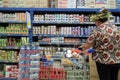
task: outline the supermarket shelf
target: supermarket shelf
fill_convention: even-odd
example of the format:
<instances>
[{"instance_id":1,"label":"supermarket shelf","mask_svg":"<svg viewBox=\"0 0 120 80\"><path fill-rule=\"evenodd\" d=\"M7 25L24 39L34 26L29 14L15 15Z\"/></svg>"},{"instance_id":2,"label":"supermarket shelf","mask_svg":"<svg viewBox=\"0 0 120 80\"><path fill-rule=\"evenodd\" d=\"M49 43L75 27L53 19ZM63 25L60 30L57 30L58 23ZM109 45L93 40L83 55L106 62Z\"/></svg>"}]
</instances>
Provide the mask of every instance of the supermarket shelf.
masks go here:
<instances>
[{"instance_id":1,"label":"supermarket shelf","mask_svg":"<svg viewBox=\"0 0 120 80\"><path fill-rule=\"evenodd\" d=\"M0 49L13 49L11 50L16 49L20 49L20 47L13 47L9 46L7 47L0 47Z\"/></svg>"},{"instance_id":2,"label":"supermarket shelf","mask_svg":"<svg viewBox=\"0 0 120 80\"><path fill-rule=\"evenodd\" d=\"M8 21L4 20L6 21L2 20L2 22L0 19L0 23L20 23L20 24L24 23L24 24L28 22L20 21Z\"/></svg>"},{"instance_id":3,"label":"supermarket shelf","mask_svg":"<svg viewBox=\"0 0 120 80\"><path fill-rule=\"evenodd\" d=\"M56 11L61 12L97 12L102 8L14 8L16 7L12 8L13 7L9 8L4 8L0 7L0 11L38 11L51 12L58 12ZM120 9L109 9L109 11L114 12L120 12Z\"/></svg>"},{"instance_id":4,"label":"supermarket shelf","mask_svg":"<svg viewBox=\"0 0 120 80\"><path fill-rule=\"evenodd\" d=\"M95 23L93 22L67 22L63 21L65 22L61 21L53 21L55 22L49 21L33 21L33 24L51 24L58 25L56 24L61 25L67 24L70 25L95 25ZM116 22L118 23L113 23L116 25L120 25L120 23Z\"/></svg>"},{"instance_id":5,"label":"supermarket shelf","mask_svg":"<svg viewBox=\"0 0 120 80\"><path fill-rule=\"evenodd\" d=\"M8 61L0 60L0 63L9 64L18 64L18 62L14 62Z\"/></svg>"},{"instance_id":6,"label":"supermarket shelf","mask_svg":"<svg viewBox=\"0 0 120 80\"><path fill-rule=\"evenodd\" d=\"M38 11L51 12L58 12L56 11L61 12L85 12L83 13L88 12L97 12L102 8L33 8L32 7L33 11ZM109 11L114 12L120 12L120 9L109 9Z\"/></svg>"},{"instance_id":7,"label":"supermarket shelf","mask_svg":"<svg viewBox=\"0 0 120 80\"><path fill-rule=\"evenodd\" d=\"M62 45L60 46L65 45L73 46L76 45L81 45L81 43L55 43L43 42L38 43L41 45Z\"/></svg>"},{"instance_id":8,"label":"supermarket shelf","mask_svg":"<svg viewBox=\"0 0 120 80\"><path fill-rule=\"evenodd\" d=\"M58 12L56 11L61 12L94 12L99 11L99 9L85 8L33 8L32 7L33 11L38 11L51 12Z\"/></svg>"},{"instance_id":9,"label":"supermarket shelf","mask_svg":"<svg viewBox=\"0 0 120 80\"><path fill-rule=\"evenodd\" d=\"M9 8L0 7L0 11L29 11L31 9L29 8L11 8L13 7Z\"/></svg>"},{"instance_id":10,"label":"supermarket shelf","mask_svg":"<svg viewBox=\"0 0 120 80\"><path fill-rule=\"evenodd\" d=\"M34 34L33 36L46 37L86 37L87 39L88 35L60 35L48 34Z\"/></svg>"},{"instance_id":11,"label":"supermarket shelf","mask_svg":"<svg viewBox=\"0 0 120 80\"><path fill-rule=\"evenodd\" d=\"M80 25L95 25L95 23L93 22L80 22L78 21L79 22L74 21L76 22L72 22L60 21L52 21L54 22L50 21L34 21L33 24L72 24L77 25L75 24Z\"/></svg>"},{"instance_id":12,"label":"supermarket shelf","mask_svg":"<svg viewBox=\"0 0 120 80\"><path fill-rule=\"evenodd\" d=\"M12 78L0 78L0 80L16 80L18 79Z\"/></svg>"},{"instance_id":13,"label":"supermarket shelf","mask_svg":"<svg viewBox=\"0 0 120 80\"><path fill-rule=\"evenodd\" d=\"M0 32L0 36L29 36L25 34L1 34Z\"/></svg>"}]
</instances>

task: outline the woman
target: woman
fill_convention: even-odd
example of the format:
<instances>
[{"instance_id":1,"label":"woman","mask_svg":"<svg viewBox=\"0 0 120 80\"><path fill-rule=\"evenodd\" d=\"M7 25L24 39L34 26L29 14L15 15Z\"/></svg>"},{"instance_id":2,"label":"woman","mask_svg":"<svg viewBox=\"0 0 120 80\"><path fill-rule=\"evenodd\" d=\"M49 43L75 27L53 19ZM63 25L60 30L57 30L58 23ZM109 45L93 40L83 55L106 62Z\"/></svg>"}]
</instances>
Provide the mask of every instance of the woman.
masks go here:
<instances>
[{"instance_id":1,"label":"woman","mask_svg":"<svg viewBox=\"0 0 120 80\"><path fill-rule=\"evenodd\" d=\"M93 31L88 38L86 42L86 43L83 44L82 47L84 51L92 47L93 47L95 51L94 52L92 55L92 59L96 62L97 69L99 76L100 80L118 80L118 73L120 66L120 31L118 31L117 27L114 25L110 23L109 22L109 18L110 12L106 9L104 9L98 13L97 14L92 16L91 18L94 22L95 20L96 28L97 29L93 30Z\"/></svg>"}]
</instances>

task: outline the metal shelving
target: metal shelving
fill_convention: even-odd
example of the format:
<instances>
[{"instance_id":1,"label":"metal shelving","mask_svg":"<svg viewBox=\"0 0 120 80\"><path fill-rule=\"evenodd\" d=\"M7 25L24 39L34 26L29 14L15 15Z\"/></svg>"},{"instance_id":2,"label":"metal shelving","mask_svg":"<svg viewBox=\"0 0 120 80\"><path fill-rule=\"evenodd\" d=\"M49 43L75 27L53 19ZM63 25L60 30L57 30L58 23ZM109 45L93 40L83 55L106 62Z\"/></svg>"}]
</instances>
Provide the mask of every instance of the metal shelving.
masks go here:
<instances>
[{"instance_id":1,"label":"metal shelving","mask_svg":"<svg viewBox=\"0 0 120 80\"><path fill-rule=\"evenodd\" d=\"M19 21L8 21L4 20L6 21L2 20L4 21L0 21L0 23L14 23L25 24L27 22Z\"/></svg>"},{"instance_id":2,"label":"metal shelving","mask_svg":"<svg viewBox=\"0 0 120 80\"><path fill-rule=\"evenodd\" d=\"M0 78L0 80L18 80L15 78Z\"/></svg>"},{"instance_id":3,"label":"metal shelving","mask_svg":"<svg viewBox=\"0 0 120 80\"><path fill-rule=\"evenodd\" d=\"M29 35L23 34L0 34L0 36L27 36Z\"/></svg>"},{"instance_id":4,"label":"metal shelving","mask_svg":"<svg viewBox=\"0 0 120 80\"><path fill-rule=\"evenodd\" d=\"M7 47L0 47L0 49L14 49L12 50L20 49L20 47L13 46L15 47L9 46L5 46Z\"/></svg>"},{"instance_id":5,"label":"metal shelving","mask_svg":"<svg viewBox=\"0 0 120 80\"><path fill-rule=\"evenodd\" d=\"M47 21L33 21L33 24L70 24L77 25L75 24L82 25L95 25L95 23L93 22L72 22L60 21L55 21L57 22L53 21L55 22Z\"/></svg>"},{"instance_id":6,"label":"metal shelving","mask_svg":"<svg viewBox=\"0 0 120 80\"><path fill-rule=\"evenodd\" d=\"M88 35L61 35L57 34L59 35L49 34L33 34L33 36L46 37L88 37Z\"/></svg>"},{"instance_id":7,"label":"metal shelving","mask_svg":"<svg viewBox=\"0 0 120 80\"><path fill-rule=\"evenodd\" d=\"M38 44L43 45L67 45L65 46L69 45L71 46L78 45L79 45L83 42L79 43L57 43L45 42L41 42Z\"/></svg>"},{"instance_id":8,"label":"metal shelving","mask_svg":"<svg viewBox=\"0 0 120 80\"><path fill-rule=\"evenodd\" d=\"M18 64L18 62L6 61L0 60L0 63L11 64Z\"/></svg>"}]
</instances>

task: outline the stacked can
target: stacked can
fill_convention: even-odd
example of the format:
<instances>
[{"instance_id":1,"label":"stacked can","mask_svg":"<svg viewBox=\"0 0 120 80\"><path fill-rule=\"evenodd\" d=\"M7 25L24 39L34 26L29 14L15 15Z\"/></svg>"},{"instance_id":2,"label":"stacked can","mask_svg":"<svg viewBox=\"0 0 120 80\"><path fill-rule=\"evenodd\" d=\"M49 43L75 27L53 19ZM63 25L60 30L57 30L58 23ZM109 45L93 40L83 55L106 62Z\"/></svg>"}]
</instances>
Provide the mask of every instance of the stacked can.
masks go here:
<instances>
[{"instance_id":1,"label":"stacked can","mask_svg":"<svg viewBox=\"0 0 120 80\"><path fill-rule=\"evenodd\" d=\"M40 71L39 76L40 80L66 80L65 71L62 67L61 69L61 65L60 67L56 66L54 65L56 65L53 60L48 60L45 58L41 58L40 67ZM58 64L58 63L57 62L57 64Z\"/></svg>"},{"instance_id":2,"label":"stacked can","mask_svg":"<svg viewBox=\"0 0 120 80\"><path fill-rule=\"evenodd\" d=\"M39 80L39 61L40 55L39 57L40 53L40 47L35 45L34 45L30 44L32 45L22 46L21 48L19 56L20 56L19 59L20 57L19 66L19 75L18 80Z\"/></svg>"}]
</instances>

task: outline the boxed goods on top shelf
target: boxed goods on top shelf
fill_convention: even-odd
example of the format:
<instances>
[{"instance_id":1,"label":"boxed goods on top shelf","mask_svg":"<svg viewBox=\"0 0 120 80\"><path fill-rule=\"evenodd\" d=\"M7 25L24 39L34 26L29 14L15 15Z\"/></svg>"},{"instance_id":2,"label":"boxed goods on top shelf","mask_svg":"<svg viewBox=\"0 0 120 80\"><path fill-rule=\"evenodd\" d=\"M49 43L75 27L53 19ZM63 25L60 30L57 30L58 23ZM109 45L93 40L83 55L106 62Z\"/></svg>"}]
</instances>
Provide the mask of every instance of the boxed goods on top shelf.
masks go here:
<instances>
[{"instance_id":1,"label":"boxed goods on top shelf","mask_svg":"<svg viewBox=\"0 0 120 80\"><path fill-rule=\"evenodd\" d=\"M90 1L86 0L23 0L25 1L21 0L2 0L1 3L1 7L33 7L37 8L35 7L42 8L50 8L48 7L57 8L99 8L103 7L108 8L117 8L115 7L119 8L119 3L118 5L119 1L120 0L88 0Z\"/></svg>"},{"instance_id":2,"label":"boxed goods on top shelf","mask_svg":"<svg viewBox=\"0 0 120 80\"><path fill-rule=\"evenodd\" d=\"M10 12L8 13L0 12L0 21L3 22L1 21L8 22L6 21L11 22L17 22L15 21L22 22L26 22L26 13L24 12L16 12L12 13Z\"/></svg>"},{"instance_id":3,"label":"boxed goods on top shelf","mask_svg":"<svg viewBox=\"0 0 120 80\"><path fill-rule=\"evenodd\" d=\"M2 7L41 7L44 8L42 7L47 8L49 7L49 0L2 0Z\"/></svg>"}]
</instances>

